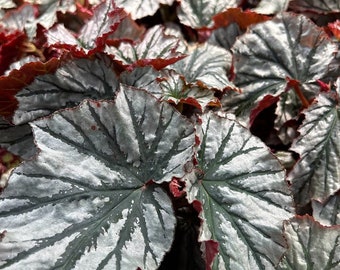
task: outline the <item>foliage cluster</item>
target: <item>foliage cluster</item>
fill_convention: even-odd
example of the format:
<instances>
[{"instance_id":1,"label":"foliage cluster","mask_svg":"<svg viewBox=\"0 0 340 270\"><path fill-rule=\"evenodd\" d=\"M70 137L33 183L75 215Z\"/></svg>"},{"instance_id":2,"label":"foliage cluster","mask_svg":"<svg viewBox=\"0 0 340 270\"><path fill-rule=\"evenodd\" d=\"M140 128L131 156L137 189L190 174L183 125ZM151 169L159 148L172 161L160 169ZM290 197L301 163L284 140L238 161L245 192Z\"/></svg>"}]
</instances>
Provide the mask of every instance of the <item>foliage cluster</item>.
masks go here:
<instances>
[{"instance_id":1,"label":"foliage cluster","mask_svg":"<svg viewBox=\"0 0 340 270\"><path fill-rule=\"evenodd\" d=\"M103 0L8 0L0 3L0 269L234 269L339 269L340 265L340 76L340 5L338 0L246 0L202 0L198 1L182 0Z\"/></svg>"}]
</instances>

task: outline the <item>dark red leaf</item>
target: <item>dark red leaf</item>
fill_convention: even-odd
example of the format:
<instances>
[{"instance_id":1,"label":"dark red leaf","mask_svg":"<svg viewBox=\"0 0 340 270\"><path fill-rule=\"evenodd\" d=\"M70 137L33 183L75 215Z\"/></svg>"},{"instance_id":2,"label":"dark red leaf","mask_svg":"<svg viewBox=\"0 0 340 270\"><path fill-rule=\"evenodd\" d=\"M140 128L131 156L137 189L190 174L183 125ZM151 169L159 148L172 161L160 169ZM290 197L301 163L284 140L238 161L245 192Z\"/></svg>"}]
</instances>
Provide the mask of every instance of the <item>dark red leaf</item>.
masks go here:
<instances>
[{"instance_id":1,"label":"dark red leaf","mask_svg":"<svg viewBox=\"0 0 340 270\"><path fill-rule=\"evenodd\" d=\"M270 16L263 15L250 11L242 11L242 9L238 8L231 8L226 11L219 14L213 17L214 23L214 28L218 28L227 26L231 24L232 23L237 23L241 29L242 30L246 30L250 25L255 24L266 21L272 18L268 17Z\"/></svg>"},{"instance_id":2,"label":"dark red leaf","mask_svg":"<svg viewBox=\"0 0 340 270\"><path fill-rule=\"evenodd\" d=\"M207 41L210 37L212 35L213 31L211 28L203 27L205 28L197 29L198 37L198 41L199 43L203 43Z\"/></svg>"},{"instance_id":3,"label":"dark red leaf","mask_svg":"<svg viewBox=\"0 0 340 270\"><path fill-rule=\"evenodd\" d=\"M9 67L11 63L19 59L22 53L21 48L23 44L27 37L24 32L18 31L6 31L5 29L1 29L1 26L0 29L0 75L3 75L4 73Z\"/></svg>"},{"instance_id":4,"label":"dark red leaf","mask_svg":"<svg viewBox=\"0 0 340 270\"><path fill-rule=\"evenodd\" d=\"M84 20L90 19L93 15L93 11L89 8L84 5L80 4L82 3L76 2L77 11L76 12L78 16L79 17Z\"/></svg>"},{"instance_id":5,"label":"dark red leaf","mask_svg":"<svg viewBox=\"0 0 340 270\"><path fill-rule=\"evenodd\" d=\"M202 110L202 107L197 100L198 99L196 99L192 97L189 97L181 99L181 101L179 102L193 106L201 110Z\"/></svg>"},{"instance_id":6,"label":"dark red leaf","mask_svg":"<svg viewBox=\"0 0 340 270\"><path fill-rule=\"evenodd\" d=\"M159 58L151 59L141 59L136 61L133 65L129 66L129 70L133 70L136 66L137 67L153 66L156 70L160 70L164 68L169 65L173 64L187 56L183 55L179 55L166 59Z\"/></svg>"}]
</instances>

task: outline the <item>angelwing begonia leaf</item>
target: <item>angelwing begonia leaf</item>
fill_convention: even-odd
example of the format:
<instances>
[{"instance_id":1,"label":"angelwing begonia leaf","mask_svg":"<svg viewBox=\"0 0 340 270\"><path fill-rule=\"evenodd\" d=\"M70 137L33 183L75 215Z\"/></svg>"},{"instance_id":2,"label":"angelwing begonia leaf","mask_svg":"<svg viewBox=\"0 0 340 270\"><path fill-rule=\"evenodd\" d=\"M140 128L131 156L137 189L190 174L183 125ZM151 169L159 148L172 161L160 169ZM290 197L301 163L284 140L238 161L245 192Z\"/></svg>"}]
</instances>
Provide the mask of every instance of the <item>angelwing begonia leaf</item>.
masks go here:
<instances>
[{"instance_id":1,"label":"angelwing begonia leaf","mask_svg":"<svg viewBox=\"0 0 340 270\"><path fill-rule=\"evenodd\" d=\"M42 75L37 77L31 84L21 90L16 96L19 103L18 108L15 112L13 119L14 124L20 124L37 119L38 117L45 116L61 108L70 107L77 105L85 98L100 99L112 99L118 87L118 79L116 75L111 69L109 60L106 57L93 60L87 59L79 59L68 63L61 67L53 74Z\"/></svg>"},{"instance_id":2,"label":"angelwing begonia leaf","mask_svg":"<svg viewBox=\"0 0 340 270\"><path fill-rule=\"evenodd\" d=\"M143 18L144 17L154 15L159 8L161 4L169 5L173 5L174 0L146 0L148 1L142 0L115 0L116 4L120 7L125 9L125 10L131 14L131 16L134 20Z\"/></svg>"},{"instance_id":3,"label":"angelwing begonia leaf","mask_svg":"<svg viewBox=\"0 0 340 270\"><path fill-rule=\"evenodd\" d=\"M330 226L333 225L340 225L340 192L338 192L338 193L334 195L329 197L325 202L321 203L317 201L312 201L313 216L315 219L317 221L324 225Z\"/></svg>"},{"instance_id":4,"label":"angelwing begonia leaf","mask_svg":"<svg viewBox=\"0 0 340 270\"><path fill-rule=\"evenodd\" d=\"M306 118L299 129L300 135L294 142L290 150L294 151L300 155L300 158L288 176L288 181L292 183L292 188L296 201L299 206L304 206L312 200L323 201L340 189L340 173L339 169L340 157L340 111L338 101L328 94L320 94L317 98L314 104L309 107L304 113Z\"/></svg>"},{"instance_id":5,"label":"angelwing begonia leaf","mask_svg":"<svg viewBox=\"0 0 340 270\"><path fill-rule=\"evenodd\" d=\"M316 222L310 216L305 216L303 217L297 217L285 223L285 237L288 243L288 250L278 268L281 270L292 270L323 269L335 270L340 268L340 226L329 227L325 227Z\"/></svg>"},{"instance_id":6,"label":"angelwing begonia leaf","mask_svg":"<svg viewBox=\"0 0 340 270\"><path fill-rule=\"evenodd\" d=\"M134 44L126 42L121 43L118 48L111 46L107 46L105 50L107 53L113 55L116 60L121 61L125 65L140 66L144 66L151 65L158 70L163 68L168 65L172 64L184 57L184 55L177 51L179 41L176 37L165 35L164 33L163 26L157 25L148 30L144 36L141 41L137 42Z\"/></svg>"},{"instance_id":7,"label":"angelwing begonia leaf","mask_svg":"<svg viewBox=\"0 0 340 270\"><path fill-rule=\"evenodd\" d=\"M268 94L276 96L284 92L288 86L289 80L294 80L300 84L301 91L307 99L314 97L319 88L316 81L326 75L328 71L328 66L333 58L336 47L330 40L324 31L316 26L308 19L302 15L297 15L289 13L283 13L278 15L272 20L255 25L251 30L238 39L232 49L234 53L235 65L235 85L242 89L242 94L226 101L226 107L230 108L234 108L237 115L244 114L245 116L254 105L258 101Z\"/></svg>"},{"instance_id":8,"label":"angelwing begonia leaf","mask_svg":"<svg viewBox=\"0 0 340 270\"><path fill-rule=\"evenodd\" d=\"M202 203L203 211L202 216L204 223L202 234L205 241L210 237L219 243L219 253L213 264L212 269L273 269L278 262L285 249L282 234L283 221L291 217L291 207L292 201L287 184L284 180L284 170L277 160L260 140L235 121L212 114L204 114L202 120L202 129L201 142L198 152L198 166L197 173L198 181L188 190L189 198L195 198Z\"/></svg>"},{"instance_id":9,"label":"angelwing begonia leaf","mask_svg":"<svg viewBox=\"0 0 340 270\"><path fill-rule=\"evenodd\" d=\"M188 0L183 0L180 2L180 6L178 10L178 16L181 23L196 29L201 28L208 26L212 26L213 22L211 18L215 15L229 8L236 8L241 1L237 0L224 1L222 0L212 0L214 1L206 0L200 0L196 1Z\"/></svg>"},{"instance_id":10,"label":"angelwing begonia leaf","mask_svg":"<svg viewBox=\"0 0 340 270\"><path fill-rule=\"evenodd\" d=\"M231 54L226 50L210 44L206 43L203 45L199 45L188 49L188 56L172 65L168 68L174 69L177 73L182 74L185 78L187 83L194 83L202 87L211 88L222 90L229 88L236 88L233 83L230 82L227 75L231 66L232 58Z\"/></svg>"},{"instance_id":11,"label":"angelwing begonia leaf","mask_svg":"<svg viewBox=\"0 0 340 270\"><path fill-rule=\"evenodd\" d=\"M171 181L172 176L183 177L183 164L192 159L195 137L194 126L166 103L160 103L145 91L127 89L118 93L115 101L84 101L78 108L59 111L51 117L38 120L32 124L35 140L40 151L36 159L26 162L17 168L10 177L9 184L0 198L0 231L3 235L0 245L0 269L18 269L22 268L43 269L59 268L68 269L157 269L165 253L170 249L174 233L175 219L170 200L165 192L156 186L154 182Z\"/></svg>"},{"instance_id":12,"label":"angelwing begonia leaf","mask_svg":"<svg viewBox=\"0 0 340 270\"><path fill-rule=\"evenodd\" d=\"M323 1L317 0L292 0L289 4L289 8L295 11L310 11L318 13L335 13L340 11L340 2L337 0L321 0Z\"/></svg>"}]
</instances>

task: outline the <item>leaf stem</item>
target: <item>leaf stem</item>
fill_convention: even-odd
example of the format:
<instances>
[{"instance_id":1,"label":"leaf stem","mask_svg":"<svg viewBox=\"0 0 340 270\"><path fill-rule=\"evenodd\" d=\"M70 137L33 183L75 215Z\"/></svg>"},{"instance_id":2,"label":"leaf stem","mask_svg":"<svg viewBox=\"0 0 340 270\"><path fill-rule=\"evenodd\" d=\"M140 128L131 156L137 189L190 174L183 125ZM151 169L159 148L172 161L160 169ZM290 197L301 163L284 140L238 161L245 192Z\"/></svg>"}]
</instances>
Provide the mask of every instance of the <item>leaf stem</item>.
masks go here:
<instances>
[{"instance_id":1,"label":"leaf stem","mask_svg":"<svg viewBox=\"0 0 340 270\"><path fill-rule=\"evenodd\" d=\"M42 51L43 50L38 49L33 43L27 41L23 43L22 51L26 53L32 53L38 56L43 62L47 60L46 59Z\"/></svg>"},{"instance_id":2,"label":"leaf stem","mask_svg":"<svg viewBox=\"0 0 340 270\"><path fill-rule=\"evenodd\" d=\"M308 108L310 104L310 103L304 95L302 91L300 86L301 86L299 81L289 78L287 78L288 82L288 86L289 88L293 88L295 92L299 98L304 108Z\"/></svg>"}]
</instances>

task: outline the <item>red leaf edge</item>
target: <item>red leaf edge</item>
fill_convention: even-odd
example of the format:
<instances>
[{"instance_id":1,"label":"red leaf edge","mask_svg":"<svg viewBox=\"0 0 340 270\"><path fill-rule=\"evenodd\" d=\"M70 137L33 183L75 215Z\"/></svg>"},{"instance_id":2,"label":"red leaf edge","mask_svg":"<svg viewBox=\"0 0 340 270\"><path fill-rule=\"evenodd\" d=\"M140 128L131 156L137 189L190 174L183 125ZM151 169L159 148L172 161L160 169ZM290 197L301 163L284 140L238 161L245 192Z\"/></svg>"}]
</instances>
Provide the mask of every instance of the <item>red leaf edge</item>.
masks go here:
<instances>
[{"instance_id":1,"label":"red leaf edge","mask_svg":"<svg viewBox=\"0 0 340 270\"><path fill-rule=\"evenodd\" d=\"M213 261L218 253L219 251L219 244L217 241L210 239L212 240L202 241L201 244L201 248L203 259L205 260L206 264L206 270L211 270ZM197 212L198 214L202 212L203 211L203 207L201 202L197 200L194 200L192 203L193 207Z\"/></svg>"},{"instance_id":2,"label":"red leaf edge","mask_svg":"<svg viewBox=\"0 0 340 270\"><path fill-rule=\"evenodd\" d=\"M203 257L206 262L206 270L211 270L212 268L212 264L215 258L219 251L219 243L213 240L209 240L201 243L201 248L203 255Z\"/></svg>"},{"instance_id":3,"label":"red leaf edge","mask_svg":"<svg viewBox=\"0 0 340 270\"><path fill-rule=\"evenodd\" d=\"M8 31L8 32L0 27L0 40L0 75L3 75L4 73L9 67L12 62L20 58L21 53L22 55L21 46L22 48L24 42L27 38L26 34L20 31Z\"/></svg>"},{"instance_id":4,"label":"red leaf edge","mask_svg":"<svg viewBox=\"0 0 340 270\"><path fill-rule=\"evenodd\" d=\"M336 39L337 38L340 42L340 20L336 20L335 22L331 23L328 24L328 28L330 29Z\"/></svg>"},{"instance_id":5,"label":"red leaf edge","mask_svg":"<svg viewBox=\"0 0 340 270\"><path fill-rule=\"evenodd\" d=\"M36 76L53 73L58 68L60 64L60 60L56 58L51 58L50 60L44 63L40 62L36 62L28 63L24 65L18 70L12 70L8 76L0 76L0 115L7 119L12 116L14 112L17 108L17 101L15 95L24 87L28 85L33 81Z\"/></svg>"},{"instance_id":6,"label":"red leaf edge","mask_svg":"<svg viewBox=\"0 0 340 270\"><path fill-rule=\"evenodd\" d=\"M127 69L131 71L135 68L138 67L153 66L156 70L160 70L164 68L169 65L173 64L182 59L187 56L185 55L179 55L177 56L165 59L160 58L154 59L142 59L138 60L134 63L128 66Z\"/></svg>"},{"instance_id":7,"label":"red leaf edge","mask_svg":"<svg viewBox=\"0 0 340 270\"><path fill-rule=\"evenodd\" d=\"M252 126L256 118L262 111L271 106L279 101L279 97L270 95L266 95L257 105L256 107L251 110L250 117L250 126Z\"/></svg>"}]
</instances>

